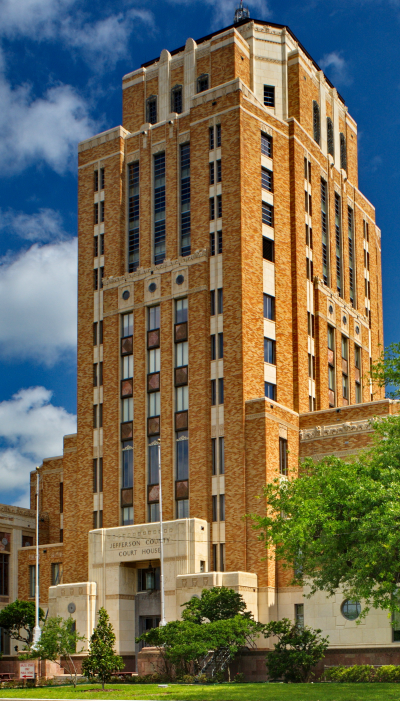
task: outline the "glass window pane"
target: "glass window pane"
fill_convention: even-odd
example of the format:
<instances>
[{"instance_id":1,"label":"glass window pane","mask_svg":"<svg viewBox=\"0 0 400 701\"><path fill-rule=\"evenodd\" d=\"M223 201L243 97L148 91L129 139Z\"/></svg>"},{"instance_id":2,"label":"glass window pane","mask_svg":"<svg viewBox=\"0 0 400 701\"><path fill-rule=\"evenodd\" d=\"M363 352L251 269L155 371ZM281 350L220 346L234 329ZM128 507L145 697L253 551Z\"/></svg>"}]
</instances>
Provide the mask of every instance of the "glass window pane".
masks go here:
<instances>
[{"instance_id":1,"label":"glass window pane","mask_svg":"<svg viewBox=\"0 0 400 701\"><path fill-rule=\"evenodd\" d=\"M180 323L184 322L188 320L188 301L186 297L185 299L181 299L176 301L176 323Z\"/></svg>"},{"instance_id":2,"label":"glass window pane","mask_svg":"<svg viewBox=\"0 0 400 701\"><path fill-rule=\"evenodd\" d=\"M126 398L122 400L122 420L123 422L128 421L132 421L133 419L133 398Z\"/></svg>"},{"instance_id":3,"label":"glass window pane","mask_svg":"<svg viewBox=\"0 0 400 701\"><path fill-rule=\"evenodd\" d=\"M160 350L159 348L157 349L153 349L149 351L149 368L148 372L150 373L155 372L159 372L160 370Z\"/></svg>"},{"instance_id":4,"label":"glass window pane","mask_svg":"<svg viewBox=\"0 0 400 701\"><path fill-rule=\"evenodd\" d=\"M133 334L133 314L131 313L129 314L124 314L122 317L122 333L123 337L130 336Z\"/></svg>"},{"instance_id":5,"label":"glass window pane","mask_svg":"<svg viewBox=\"0 0 400 701\"><path fill-rule=\"evenodd\" d=\"M188 409L188 386L184 386L182 387L176 388L176 411L184 411Z\"/></svg>"},{"instance_id":6,"label":"glass window pane","mask_svg":"<svg viewBox=\"0 0 400 701\"><path fill-rule=\"evenodd\" d=\"M133 355L129 355L124 357L123 358L123 362L122 379L128 379L133 377Z\"/></svg>"},{"instance_id":7,"label":"glass window pane","mask_svg":"<svg viewBox=\"0 0 400 701\"><path fill-rule=\"evenodd\" d=\"M180 367L188 365L188 341L176 344L176 367Z\"/></svg>"}]
</instances>

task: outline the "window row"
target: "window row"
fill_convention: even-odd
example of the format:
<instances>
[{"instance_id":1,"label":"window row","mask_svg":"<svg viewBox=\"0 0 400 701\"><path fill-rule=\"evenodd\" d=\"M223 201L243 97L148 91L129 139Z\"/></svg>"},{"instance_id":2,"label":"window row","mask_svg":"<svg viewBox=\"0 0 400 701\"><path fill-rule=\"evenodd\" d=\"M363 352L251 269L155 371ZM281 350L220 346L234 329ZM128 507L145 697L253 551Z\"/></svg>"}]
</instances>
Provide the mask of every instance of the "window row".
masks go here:
<instances>
[{"instance_id":1,"label":"window row","mask_svg":"<svg viewBox=\"0 0 400 701\"><path fill-rule=\"evenodd\" d=\"M313 139L321 146L321 129L320 108L318 102L314 100L313 103ZM326 122L327 148L330 155L334 158L334 130L333 123L330 117L327 117ZM340 132L339 136L340 158L340 168L347 171L347 147L345 133Z\"/></svg>"},{"instance_id":2,"label":"window row","mask_svg":"<svg viewBox=\"0 0 400 701\"><path fill-rule=\"evenodd\" d=\"M100 203L95 203L94 206L94 225L105 222L104 221L105 203L103 199Z\"/></svg>"},{"instance_id":3,"label":"window row","mask_svg":"<svg viewBox=\"0 0 400 701\"><path fill-rule=\"evenodd\" d=\"M210 290L210 315L213 316L217 313L218 314L223 314L223 288L219 288L216 290Z\"/></svg>"},{"instance_id":4,"label":"window row","mask_svg":"<svg viewBox=\"0 0 400 701\"><path fill-rule=\"evenodd\" d=\"M94 192L98 192L100 190L98 189L103 190L105 186L105 170L104 168L100 168L100 178L99 175L99 170L95 170L94 173ZM99 187L100 184L100 189Z\"/></svg>"},{"instance_id":5,"label":"window row","mask_svg":"<svg viewBox=\"0 0 400 701\"><path fill-rule=\"evenodd\" d=\"M100 255L104 255L104 234L100 234L100 235L94 237L93 242L94 240L94 249L93 254L95 258L99 256Z\"/></svg>"}]
</instances>

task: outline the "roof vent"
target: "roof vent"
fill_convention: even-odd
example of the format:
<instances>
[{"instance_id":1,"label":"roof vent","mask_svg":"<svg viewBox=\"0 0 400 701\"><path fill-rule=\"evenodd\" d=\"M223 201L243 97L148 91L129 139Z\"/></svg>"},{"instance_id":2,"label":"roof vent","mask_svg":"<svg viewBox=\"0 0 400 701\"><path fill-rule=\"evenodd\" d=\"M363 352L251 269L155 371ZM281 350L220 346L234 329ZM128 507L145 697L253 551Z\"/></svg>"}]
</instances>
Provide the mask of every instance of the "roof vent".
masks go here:
<instances>
[{"instance_id":1,"label":"roof vent","mask_svg":"<svg viewBox=\"0 0 400 701\"><path fill-rule=\"evenodd\" d=\"M248 8L243 6L243 0L240 0L240 2L239 6L235 11L234 20L234 24L236 24L245 19L251 18L250 17L250 13Z\"/></svg>"}]
</instances>

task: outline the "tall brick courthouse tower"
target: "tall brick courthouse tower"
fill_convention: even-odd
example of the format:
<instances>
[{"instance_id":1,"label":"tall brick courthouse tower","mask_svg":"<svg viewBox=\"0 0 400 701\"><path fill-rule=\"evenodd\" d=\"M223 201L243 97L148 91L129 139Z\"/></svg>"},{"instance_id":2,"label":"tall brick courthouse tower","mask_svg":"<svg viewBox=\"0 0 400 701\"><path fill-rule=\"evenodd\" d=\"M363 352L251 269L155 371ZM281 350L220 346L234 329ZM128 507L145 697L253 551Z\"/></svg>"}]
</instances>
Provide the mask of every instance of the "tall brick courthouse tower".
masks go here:
<instances>
[{"instance_id":1,"label":"tall brick courthouse tower","mask_svg":"<svg viewBox=\"0 0 400 701\"><path fill-rule=\"evenodd\" d=\"M78 434L64 437L64 455L43 461L39 508L48 514L50 541L41 545L41 601L51 614L74 615L80 632L90 635L99 606L106 606L116 631L118 650L133 669L139 650L134 637L160 621L160 543L158 462L161 456L163 515L165 523L165 589L167 621L181 617L181 605L204 588L222 584L240 591L257 619L264 621L285 616L323 628L337 654L368 647L393 650L392 627L384 612L371 612L362 626L356 626L357 604L320 595L304 600L302 588L290 586L290 575L264 558L265 551L244 514L266 510L261 489L266 482L297 468L299 457L332 454L349 457L370 443L372 432L370 417L398 412L397 405L368 380L369 369L383 343L380 230L375 223L375 209L358 188L357 127L341 96L288 27L254 19L240 13L235 24L152 59L123 77L123 124L79 144ZM29 547L19 552L20 597L28 598L28 568L34 564Z\"/></svg>"}]
</instances>

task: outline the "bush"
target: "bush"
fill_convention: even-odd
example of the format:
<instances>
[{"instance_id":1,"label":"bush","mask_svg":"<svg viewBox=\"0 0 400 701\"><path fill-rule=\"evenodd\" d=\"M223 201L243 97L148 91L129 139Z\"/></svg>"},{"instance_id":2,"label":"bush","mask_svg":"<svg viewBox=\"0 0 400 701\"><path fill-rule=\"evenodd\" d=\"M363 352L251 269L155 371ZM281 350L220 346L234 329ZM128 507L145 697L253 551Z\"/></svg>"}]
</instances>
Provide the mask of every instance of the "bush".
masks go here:
<instances>
[{"instance_id":1,"label":"bush","mask_svg":"<svg viewBox=\"0 0 400 701\"><path fill-rule=\"evenodd\" d=\"M233 678L233 682L237 683L241 683L244 682L244 674L243 672L239 672L235 674Z\"/></svg>"},{"instance_id":2,"label":"bush","mask_svg":"<svg viewBox=\"0 0 400 701\"><path fill-rule=\"evenodd\" d=\"M322 678L326 681L351 683L364 682L400 682L400 666L390 665L385 665L375 669L372 665L356 665L348 667L340 666L326 669Z\"/></svg>"},{"instance_id":3,"label":"bush","mask_svg":"<svg viewBox=\"0 0 400 701\"><path fill-rule=\"evenodd\" d=\"M207 676L206 674L202 673L203 674L199 674L194 678L195 682L203 684L206 684L210 682L210 680Z\"/></svg>"},{"instance_id":4,"label":"bush","mask_svg":"<svg viewBox=\"0 0 400 701\"><path fill-rule=\"evenodd\" d=\"M269 678L274 681L282 679L286 682L308 682L312 674L312 669L325 656L325 652L328 646L328 638L321 638L321 629L313 629L307 626L301 627L294 624L289 619L285 618L279 621L273 621L263 626L263 633L266 638L273 636L278 637L278 642L274 644L274 649L268 653L266 662Z\"/></svg>"},{"instance_id":5,"label":"bush","mask_svg":"<svg viewBox=\"0 0 400 701\"><path fill-rule=\"evenodd\" d=\"M191 684L193 683L195 678L194 676L189 674L184 674L181 679L179 679L180 682L184 684Z\"/></svg>"}]
</instances>

